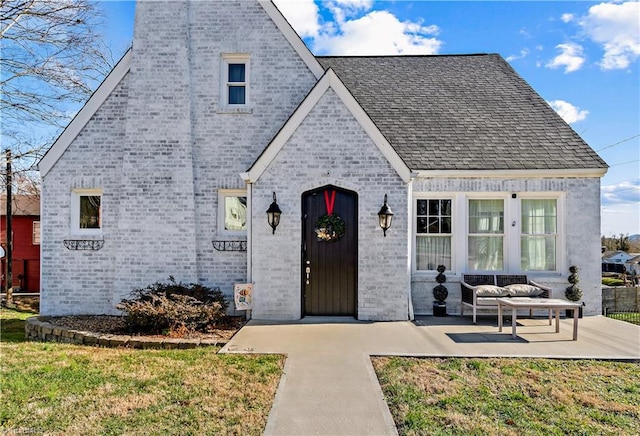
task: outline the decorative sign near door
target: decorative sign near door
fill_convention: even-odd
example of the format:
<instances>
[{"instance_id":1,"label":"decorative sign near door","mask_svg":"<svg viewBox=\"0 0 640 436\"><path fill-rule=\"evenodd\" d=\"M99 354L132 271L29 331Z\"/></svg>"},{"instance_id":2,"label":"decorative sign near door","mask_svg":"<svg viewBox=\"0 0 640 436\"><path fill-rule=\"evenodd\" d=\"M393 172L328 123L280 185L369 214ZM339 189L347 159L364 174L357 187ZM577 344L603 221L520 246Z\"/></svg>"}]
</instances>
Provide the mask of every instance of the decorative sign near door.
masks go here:
<instances>
[{"instance_id":1,"label":"decorative sign near door","mask_svg":"<svg viewBox=\"0 0 640 436\"><path fill-rule=\"evenodd\" d=\"M248 310L252 309L252 294L253 284L234 284L234 301L236 310Z\"/></svg>"},{"instance_id":2,"label":"decorative sign near door","mask_svg":"<svg viewBox=\"0 0 640 436\"><path fill-rule=\"evenodd\" d=\"M324 194L326 209L327 213L319 218L315 226L315 231L318 241L331 242L335 242L341 239L345 234L346 227L342 218L338 215L333 213L335 203L336 191L332 190L330 194L328 190L324 190Z\"/></svg>"}]
</instances>

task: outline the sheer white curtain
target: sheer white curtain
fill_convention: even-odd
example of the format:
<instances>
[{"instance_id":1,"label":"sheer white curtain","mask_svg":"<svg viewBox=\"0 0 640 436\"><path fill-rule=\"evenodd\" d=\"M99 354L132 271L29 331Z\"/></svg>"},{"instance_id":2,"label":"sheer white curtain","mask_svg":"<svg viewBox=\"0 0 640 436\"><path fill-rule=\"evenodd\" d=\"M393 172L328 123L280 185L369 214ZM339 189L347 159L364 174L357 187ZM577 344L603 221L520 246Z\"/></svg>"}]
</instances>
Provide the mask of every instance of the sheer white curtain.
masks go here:
<instances>
[{"instance_id":1,"label":"sheer white curtain","mask_svg":"<svg viewBox=\"0 0 640 436\"><path fill-rule=\"evenodd\" d=\"M521 215L522 228L521 243L521 266L523 271L537 270L544 271L552 271L556 269L556 244L557 222L557 205L555 199L537 199L535 200L523 199L521 205L522 214Z\"/></svg>"},{"instance_id":2,"label":"sheer white curtain","mask_svg":"<svg viewBox=\"0 0 640 436\"><path fill-rule=\"evenodd\" d=\"M438 265L444 265L449 271L451 268L451 236L417 236L416 246L417 268L419 270L436 270Z\"/></svg>"},{"instance_id":3,"label":"sheer white curtain","mask_svg":"<svg viewBox=\"0 0 640 436\"><path fill-rule=\"evenodd\" d=\"M469 200L469 226L468 249L468 269L473 270L487 271L496 270L502 270L504 267L504 261L503 257L504 249L504 200Z\"/></svg>"},{"instance_id":4,"label":"sheer white curtain","mask_svg":"<svg viewBox=\"0 0 640 436\"><path fill-rule=\"evenodd\" d=\"M227 196L225 199L225 230L246 230L247 217L247 212L246 197Z\"/></svg>"}]
</instances>

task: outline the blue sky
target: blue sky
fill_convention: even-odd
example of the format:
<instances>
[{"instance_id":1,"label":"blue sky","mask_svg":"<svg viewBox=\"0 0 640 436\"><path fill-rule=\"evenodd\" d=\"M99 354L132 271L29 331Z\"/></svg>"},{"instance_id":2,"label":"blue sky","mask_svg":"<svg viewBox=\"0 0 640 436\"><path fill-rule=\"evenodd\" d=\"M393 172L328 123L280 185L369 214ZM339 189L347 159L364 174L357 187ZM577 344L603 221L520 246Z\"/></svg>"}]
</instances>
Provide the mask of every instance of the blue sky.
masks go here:
<instances>
[{"instance_id":1,"label":"blue sky","mask_svg":"<svg viewBox=\"0 0 640 436\"><path fill-rule=\"evenodd\" d=\"M327 0L322 2L310 0L274 0L276 4L315 55L432 54L500 53L512 66L600 155L611 167L602 181L602 235L639 234L640 227L640 3L630 1L591 2L587 1L420 1ZM130 46L133 27L134 1L104 1L100 4L106 14L105 40L117 58Z\"/></svg>"}]
</instances>

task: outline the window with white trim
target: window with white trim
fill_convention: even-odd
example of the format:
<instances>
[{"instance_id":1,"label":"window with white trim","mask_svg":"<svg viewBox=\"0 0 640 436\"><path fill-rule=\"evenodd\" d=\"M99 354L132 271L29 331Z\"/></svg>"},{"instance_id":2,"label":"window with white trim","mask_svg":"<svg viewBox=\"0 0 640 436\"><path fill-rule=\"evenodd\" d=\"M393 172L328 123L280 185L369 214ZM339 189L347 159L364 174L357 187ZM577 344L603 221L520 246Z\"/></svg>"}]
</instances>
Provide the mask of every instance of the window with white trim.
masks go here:
<instances>
[{"instance_id":1,"label":"window with white trim","mask_svg":"<svg viewBox=\"0 0 640 436\"><path fill-rule=\"evenodd\" d=\"M246 107L249 103L249 55L245 54L224 54L222 57L222 76L221 103L222 107L239 108Z\"/></svg>"},{"instance_id":2,"label":"window with white trim","mask_svg":"<svg viewBox=\"0 0 640 436\"><path fill-rule=\"evenodd\" d=\"M468 255L467 270L496 271L504 271L504 199L470 199L468 210Z\"/></svg>"},{"instance_id":3,"label":"window with white trim","mask_svg":"<svg viewBox=\"0 0 640 436\"><path fill-rule=\"evenodd\" d=\"M416 202L416 269L420 270L435 271L438 265L443 265L449 270L451 269L452 231L452 199L418 199Z\"/></svg>"},{"instance_id":4,"label":"window with white trim","mask_svg":"<svg viewBox=\"0 0 640 436\"><path fill-rule=\"evenodd\" d=\"M77 189L73 191L71 213L71 229L73 233L84 234L100 234L102 231L102 190L96 189Z\"/></svg>"},{"instance_id":5,"label":"window with white trim","mask_svg":"<svg viewBox=\"0 0 640 436\"><path fill-rule=\"evenodd\" d=\"M218 230L221 235L235 236L246 236L247 226L247 196L245 190L219 190L218 195Z\"/></svg>"},{"instance_id":6,"label":"window with white trim","mask_svg":"<svg viewBox=\"0 0 640 436\"><path fill-rule=\"evenodd\" d=\"M557 242L557 199L521 199L521 234L520 238L521 262L521 270L526 271L551 271L556 270Z\"/></svg>"},{"instance_id":7,"label":"window with white trim","mask_svg":"<svg viewBox=\"0 0 640 436\"><path fill-rule=\"evenodd\" d=\"M566 210L564 192L530 192L522 193L502 192L480 193L457 192L427 193L414 193L412 216L414 232L413 263L412 269L416 274L431 273L440 265L445 265L447 272L456 274L461 272L512 273L560 272L566 269L564 253L566 243L563 230Z\"/></svg>"},{"instance_id":8,"label":"window with white trim","mask_svg":"<svg viewBox=\"0 0 640 436\"><path fill-rule=\"evenodd\" d=\"M32 244L35 245L40 245L41 235L41 225L40 221L35 221L33 222L32 235Z\"/></svg>"}]
</instances>

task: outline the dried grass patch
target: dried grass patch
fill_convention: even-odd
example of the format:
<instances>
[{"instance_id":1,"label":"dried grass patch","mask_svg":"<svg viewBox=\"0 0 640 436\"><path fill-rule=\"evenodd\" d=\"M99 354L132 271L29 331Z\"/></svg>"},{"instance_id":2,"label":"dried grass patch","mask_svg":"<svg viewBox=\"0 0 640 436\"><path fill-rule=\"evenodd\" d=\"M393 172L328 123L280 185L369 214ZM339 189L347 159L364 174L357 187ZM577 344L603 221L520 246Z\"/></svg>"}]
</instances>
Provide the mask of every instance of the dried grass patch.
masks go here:
<instances>
[{"instance_id":1,"label":"dried grass patch","mask_svg":"<svg viewBox=\"0 0 640 436\"><path fill-rule=\"evenodd\" d=\"M56 344L21 343L17 344L0 344L3 362L0 369L0 376L3 380L3 395L13 401L0 403L0 424L3 429L37 429L39 433L55 435L72 434L145 434L150 428L156 434L261 434L264 429L283 367L284 358L280 356L222 356L216 354L217 349L160 350L108 349Z\"/></svg>"}]
</instances>

